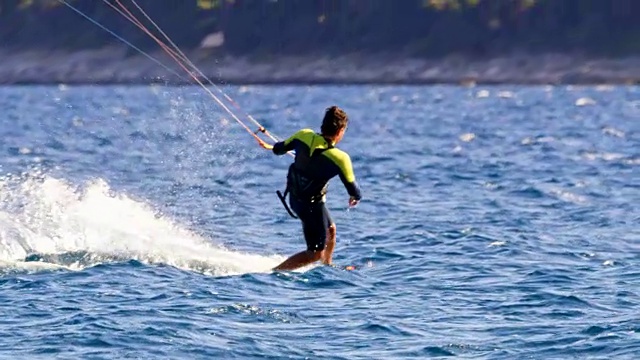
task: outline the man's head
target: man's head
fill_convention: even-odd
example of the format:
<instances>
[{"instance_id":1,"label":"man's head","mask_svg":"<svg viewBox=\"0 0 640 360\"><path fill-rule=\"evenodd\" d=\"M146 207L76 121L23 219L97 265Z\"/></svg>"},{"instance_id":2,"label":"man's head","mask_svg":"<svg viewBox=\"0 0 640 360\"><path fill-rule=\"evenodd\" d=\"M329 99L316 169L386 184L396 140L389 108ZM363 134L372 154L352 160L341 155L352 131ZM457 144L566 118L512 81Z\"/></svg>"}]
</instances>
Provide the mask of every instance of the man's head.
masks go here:
<instances>
[{"instance_id":1,"label":"man's head","mask_svg":"<svg viewBox=\"0 0 640 360\"><path fill-rule=\"evenodd\" d=\"M348 116L343 110L336 106L332 106L327 108L325 113L321 127L321 132L323 136L332 140L337 144L343 137L347 127L348 121Z\"/></svg>"}]
</instances>

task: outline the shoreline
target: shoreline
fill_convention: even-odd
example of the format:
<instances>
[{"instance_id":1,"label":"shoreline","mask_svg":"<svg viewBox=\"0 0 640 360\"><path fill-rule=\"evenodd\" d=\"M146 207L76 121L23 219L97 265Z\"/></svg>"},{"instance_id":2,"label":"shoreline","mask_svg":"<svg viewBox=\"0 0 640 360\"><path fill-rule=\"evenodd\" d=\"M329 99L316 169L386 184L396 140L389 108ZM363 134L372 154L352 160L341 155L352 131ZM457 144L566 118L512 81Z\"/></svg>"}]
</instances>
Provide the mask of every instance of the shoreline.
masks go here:
<instances>
[{"instance_id":1,"label":"shoreline","mask_svg":"<svg viewBox=\"0 0 640 360\"><path fill-rule=\"evenodd\" d=\"M358 84L385 85L427 85L444 84L467 85L627 85L640 84L640 55L620 58L599 58L573 54L541 54L535 55L519 53L497 57L482 59L453 55L438 59L422 59L388 55L348 54L340 57L318 56L266 56L259 60L253 60L248 57L234 57L203 50L187 52L188 57L197 65L199 69L217 85L354 85ZM158 84L174 85L193 84L184 70L163 52L149 54L176 71L183 79L138 53L132 56L129 49L113 46L101 49L68 52L64 51L27 50L11 51L0 48L0 57L4 58L0 66L0 85L133 85Z\"/></svg>"}]
</instances>

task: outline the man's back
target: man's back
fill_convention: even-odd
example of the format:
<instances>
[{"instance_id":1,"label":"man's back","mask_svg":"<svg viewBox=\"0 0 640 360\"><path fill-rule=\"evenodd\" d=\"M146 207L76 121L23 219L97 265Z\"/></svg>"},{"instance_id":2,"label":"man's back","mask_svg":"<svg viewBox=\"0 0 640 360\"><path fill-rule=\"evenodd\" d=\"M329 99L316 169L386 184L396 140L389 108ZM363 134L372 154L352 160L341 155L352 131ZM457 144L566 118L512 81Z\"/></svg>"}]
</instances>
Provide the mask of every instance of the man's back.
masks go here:
<instances>
[{"instance_id":1,"label":"man's back","mask_svg":"<svg viewBox=\"0 0 640 360\"><path fill-rule=\"evenodd\" d=\"M321 135L310 129L302 129L283 142L282 149L273 149L277 153L295 150L296 156L294 163L292 165L293 171L305 178L313 181L313 185L307 189L314 196L326 192L326 186L329 180L335 176L338 175L346 188L350 195L355 196L360 194L355 183L355 177L349 155L345 152L335 147ZM291 193L297 193L295 186L300 184L290 184L294 186Z\"/></svg>"}]
</instances>

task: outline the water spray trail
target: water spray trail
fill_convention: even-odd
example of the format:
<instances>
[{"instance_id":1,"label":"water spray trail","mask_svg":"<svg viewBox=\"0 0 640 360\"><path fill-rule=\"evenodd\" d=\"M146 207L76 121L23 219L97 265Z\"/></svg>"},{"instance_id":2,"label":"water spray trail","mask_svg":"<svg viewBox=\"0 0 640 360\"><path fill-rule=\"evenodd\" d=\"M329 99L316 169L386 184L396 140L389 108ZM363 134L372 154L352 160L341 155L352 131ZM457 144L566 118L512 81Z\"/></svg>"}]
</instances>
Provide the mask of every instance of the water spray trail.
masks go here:
<instances>
[{"instance_id":1,"label":"water spray trail","mask_svg":"<svg viewBox=\"0 0 640 360\"><path fill-rule=\"evenodd\" d=\"M52 177L26 178L19 176L0 179L0 274L7 269L18 268L30 270L67 269L78 270L104 263L119 263L134 260L151 265L167 265L188 271L193 271L217 276L252 272L268 272L282 260L282 256L265 256L234 251L218 245L165 216L158 216L155 210L148 204L114 192L105 181L100 179L77 186Z\"/></svg>"},{"instance_id":2,"label":"water spray trail","mask_svg":"<svg viewBox=\"0 0 640 360\"><path fill-rule=\"evenodd\" d=\"M249 114L241 109L239 105L229 96L206 76L200 69L196 67L194 63L189 59L171 39L143 9L135 0L130 0L134 5L145 17L165 38L173 47L182 60L192 67L199 75L206 79L208 83L221 93L225 98L227 100L239 110L244 112L248 119L260 128L262 132L276 142L279 141L277 137L271 134L256 120ZM124 8L124 5L121 4L119 0L116 0L119 5ZM132 17L134 15L127 11ZM142 26L142 24L138 21L136 22ZM167 48L166 45L162 48Z\"/></svg>"},{"instance_id":3,"label":"water spray trail","mask_svg":"<svg viewBox=\"0 0 640 360\"><path fill-rule=\"evenodd\" d=\"M185 62L196 70L200 74L220 92L226 96L224 97L237 106L236 103L200 71L168 37L158 26L154 21L154 24L173 45L180 53L172 50L152 33L118 0L115 0L128 15L116 8L106 0L102 0L117 11L124 17L142 30L153 39L179 64L191 77L195 81L205 90L220 107L224 110L255 139L260 140L256 133L261 132L268 136L275 141L279 140L270 134L267 130L254 119L251 116L250 119L260 127L254 132L241 120L192 73L182 62ZM57 0L85 18L116 37L125 43L171 72L175 74L181 79L185 79L148 54L105 27L64 0ZM147 18L152 21L148 15L144 13ZM136 2L137 7L142 10ZM294 156L290 152L289 155Z\"/></svg>"}]
</instances>

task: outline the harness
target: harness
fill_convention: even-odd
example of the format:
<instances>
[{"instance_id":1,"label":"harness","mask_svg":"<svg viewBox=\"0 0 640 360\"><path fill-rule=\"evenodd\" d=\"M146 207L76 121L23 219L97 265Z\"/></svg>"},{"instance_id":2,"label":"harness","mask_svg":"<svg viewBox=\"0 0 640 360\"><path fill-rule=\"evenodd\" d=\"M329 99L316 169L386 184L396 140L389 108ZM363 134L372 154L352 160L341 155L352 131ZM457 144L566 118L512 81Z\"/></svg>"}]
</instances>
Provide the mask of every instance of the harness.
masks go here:
<instances>
[{"instance_id":1,"label":"harness","mask_svg":"<svg viewBox=\"0 0 640 360\"><path fill-rule=\"evenodd\" d=\"M279 198L289 215L294 218L298 218L291 210L286 202L286 198L289 194L299 200L306 203L316 203L322 201L327 192L327 186L326 182L321 188L318 188L319 180L313 178L308 175L305 170L310 164L312 160L320 156L324 152L335 147L327 140L328 147L324 149L316 149L310 157L306 159L301 159L303 169L298 169L296 162L292 163L289 167L287 175L287 184L283 194L278 189L276 192Z\"/></svg>"}]
</instances>

